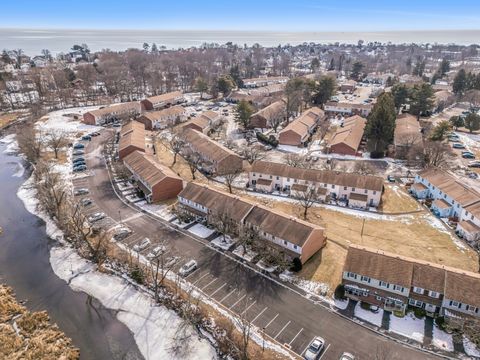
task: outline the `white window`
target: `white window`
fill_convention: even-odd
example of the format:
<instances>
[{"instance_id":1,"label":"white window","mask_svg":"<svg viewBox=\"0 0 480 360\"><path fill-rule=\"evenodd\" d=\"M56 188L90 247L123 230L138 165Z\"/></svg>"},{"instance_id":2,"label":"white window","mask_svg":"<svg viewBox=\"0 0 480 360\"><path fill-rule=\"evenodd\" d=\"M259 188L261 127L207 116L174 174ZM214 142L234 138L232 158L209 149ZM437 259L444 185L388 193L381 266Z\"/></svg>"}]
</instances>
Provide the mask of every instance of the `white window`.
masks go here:
<instances>
[{"instance_id":1,"label":"white window","mask_svg":"<svg viewBox=\"0 0 480 360\"><path fill-rule=\"evenodd\" d=\"M382 281L379 282L380 287L390 288L389 287L390 284L386 282Z\"/></svg>"},{"instance_id":2,"label":"white window","mask_svg":"<svg viewBox=\"0 0 480 360\"><path fill-rule=\"evenodd\" d=\"M361 281L370 283L371 279L369 277L365 276L361 276Z\"/></svg>"},{"instance_id":3,"label":"white window","mask_svg":"<svg viewBox=\"0 0 480 360\"><path fill-rule=\"evenodd\" d=\"M393 285L393 290L394 290L398 291L403 292L404 288L401 286L397 285Z\"/></svg>"},{"instance_id":4,"label":"white window","mask_svg":"<svg viewBox=\"0 0 480 360\"><path fill-rule=\"evenodd\" d=\"M460 303L456 301L451 300L450 302L450 306L459 308L461 307L461 303Z\"/></svg>"},{"instance_id":5,"label":"white window","mask_svg":"<svg viewBox=\"0 0 480 360\"><path fill-rule=\"evenodd\" d=\"M413 299L409 299L409 304L416 307L421 307L423 306L423 302L418 300Z\"/></svg>"},{"instance_id":6,"label":"white window","mask_svg":"<svg viewBox=\"0 0 480 360\"><path fill-rule=\"evenodd\" d=\"M433 298L439 298L440 296L441 295L437 292L433 291L429 291L428 295Z\"/></svg>"},{"instance_id":7,"label":"white window","mask_svg":"<svg viewBox=\"0 0 480 360\"><path fill-rule=\"evenodd\" d=\"M376 296L376 300L378 301L382 301L383 298L380 296Z\"/></svg>"},{"instance_id":8,"label":"white window","mask_svg":"<svg viewBox=\"0 0 480 360\"><path fill-rule=\"evenodd\" d=\"M424 289L419 287L415 287L414 286L413 291L418 294L422 294L424 293Z\"/></svg>"}]
</instances>

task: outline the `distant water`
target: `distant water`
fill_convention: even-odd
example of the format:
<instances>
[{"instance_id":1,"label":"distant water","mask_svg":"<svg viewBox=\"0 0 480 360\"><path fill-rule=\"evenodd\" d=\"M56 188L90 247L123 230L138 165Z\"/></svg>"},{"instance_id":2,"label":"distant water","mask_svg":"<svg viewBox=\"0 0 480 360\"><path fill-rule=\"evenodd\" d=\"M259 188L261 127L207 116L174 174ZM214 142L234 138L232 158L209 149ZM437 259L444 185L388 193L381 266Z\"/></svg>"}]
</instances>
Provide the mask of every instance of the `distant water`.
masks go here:
<instances>
[{"instance_id":1,"label":"distant water","mask_svg":"<svg viewBox=\"0 0 480 360\"><path fill-rule=\"evenodd\" d=\"M239 45L259 43L263 46L274 46L286 44L297 45L305 42L328 43L356 43L361 39L367 42L372 41L399 43L435 43L444 44L453 43L465 45L480 43L480 30L403 31L381 32L278 32L256 31L214 31L192 30L92 30L54 29L0 29L0 49L23 49L27 55L39 55L42 49L48 49L54 54L68 51L72 45L86 43L92 51L98 51L103 49L122 50L129 48L141 48L144 42L165 46L170 49L183 48L200 45L205 42L223 44L227 42L232 42Z\"/></svg>"}]
</instances>

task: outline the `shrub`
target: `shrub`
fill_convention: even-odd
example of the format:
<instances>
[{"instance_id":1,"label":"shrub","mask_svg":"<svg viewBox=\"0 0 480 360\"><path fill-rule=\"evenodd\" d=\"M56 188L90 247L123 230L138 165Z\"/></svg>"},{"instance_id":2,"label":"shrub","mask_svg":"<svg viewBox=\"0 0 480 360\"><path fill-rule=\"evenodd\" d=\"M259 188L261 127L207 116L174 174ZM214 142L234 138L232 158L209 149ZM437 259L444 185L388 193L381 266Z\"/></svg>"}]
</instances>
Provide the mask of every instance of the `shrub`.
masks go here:
<instances>
[{"instance_id":1,"label":"shrub","mask_svg":"<svg viewBox=\"0 0 480 360\"><path fill-rule=\"evenodd\" d=\"M361 302L360 305L362 309L366 310L370 310L370 304L369 304L365 302Z\"/></svg>"},{"instance_id":2,"label":"shrub","mask_svg":"<svg viewBox=\"0 0 480 360\"><path fill-rule=\"evenodd\" d=\"M278 140L272 135L271 135L268 137L262 133L260 132L256 132L256 136L259 141L266 143L274 147L277 147L278 145Z\"/></svg>"},{"instance_id":3,"label":"shrub","mask_svg":"<svg viewBox=\"0 0 480 360\"><path fill-rule=\"evenodd\" d=\"M445 320L443 316L439 316L435 318L435 323L441 330L445 330L446 329L446 325Z\"/></svg>"},{"instance_id":4,"label":"shrub","mask_svg":"<svg viewBox=\"0 0 480 360\"><path fill-rule=\"evenodd\" d=\"M302 265L301 260L297 257L295 257L292 262L292 264L290 268L290 270L294 272L298 272L302 270Z\"/></svg>"},{"instance_id":5,"label":"shrub","mask_svg":"<svg viewBox=\"0 0 480 360\"><path fill-rule=\"evenodd\" d=\"M395 310L394 312L393 310L393 315L399 318L403 318L405 316L403 312L401 311L399 311Z\"/></svg>"},{"instance_id":6,"label":"shrub","mask_svg":"<svg viewBox=\"0 0 480 360\"><path fill-rule=\"evenodd\" d=\"M336 288L334 292L334 297L339 300L344 300L346 299L345 292L345 288L343 284L339 284Z\"/></svg>"},{"instance_id":7,"label":"shrub","mask_svg":"<svg viewBox=\"0 0 480 360\"><path fill-rule=\"evenodd\" d=\"M130 277L139 284L143 284L144 282L144 275L142 269L141 269L137 266L136 266L131 270L130 275Z\"/></svg>"},{"instance_id":8,"label":"shrub","mask_svg":"<svg viewBox=\"0 0 480 360\"><path fill-rule=\"evenodd\" d=\"M416 318L421 319L423 319L426 315L426 311L424 309L415 307L413 310L413 312Z\"/></svg>"}]
</instances>

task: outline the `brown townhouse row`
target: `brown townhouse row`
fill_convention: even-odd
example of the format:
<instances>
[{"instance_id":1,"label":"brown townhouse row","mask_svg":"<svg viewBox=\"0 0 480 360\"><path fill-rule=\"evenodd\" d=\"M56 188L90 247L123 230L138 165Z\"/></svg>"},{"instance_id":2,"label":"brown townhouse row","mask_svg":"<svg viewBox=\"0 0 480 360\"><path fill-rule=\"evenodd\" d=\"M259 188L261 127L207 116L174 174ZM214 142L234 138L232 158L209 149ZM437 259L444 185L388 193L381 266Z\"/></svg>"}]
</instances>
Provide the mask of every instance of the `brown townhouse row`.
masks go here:
<instances>
[{"instance_id":1,"label":"brown townhouse row","mask_svg":"<svg viewBox=\"0 0 480 360\"><path fill-rule=\"evenodd\" d=\"M272 127L272 121L278 121L283 122L286 116L286 104L284 100L279 100L256 112L250 117L249 128L261 128L263 129Z\"/></svg>"},{"instance_id":2,"label":"brown townhouse row","mask_svg":"<svg viewBox=\"0 0 480 360\"><path fill-rule=\"evenodd\" d=\"M421 129L419 122L415 116L410 114L402 114L397 117L395 124L394 138L394 142L395 156L400 158L404 158L407 154L408 150L413 146L418 147L423 145ZM418 148L417 151L421 151Z\"/></svg>"},{"instance_id":3,"label":"brown townhouse row","mask_svg":"<svg viewBox=\"0 0 480 360\"><path fill-rule=\"evenodd\" d=\"M295 197L297 191L302 191L302 187L314 187L319 195L321 201L326 201L327 195L335 199L348 201L350 207L366 208L371 206L375 207L379 205L382 196L384 179L376 176L360 175L353 173L312 169L307 169L290 166L285 164L263 161L256 161L252 166L249 173L249 185L255 189L268 192L277 191L288 192Z\"/></svg>"},{"instance_id":4,"label":"brown townhouse row","mask_svg":"<svg viewBox=\"0 0 480 360\"><path fill-rule=\"evenodd\" d=\"M83 116L83 123L90 125L102 125L114 118L125 116L136 116L142 112L140 103L134 101L123 103L110 105L99 109L86 112Z\"/></svg>"},{"instance_id":5,"label":"brown townhouse row","mask_svg":"<svg viewBox=\"0 0 480 360\"><path fill-rule=\"evenodd\" d=\"M198 153L201 157L203 162L202 167L205 170L218 175L223 175L240 171L243 169L243 158L238 155L231 150L213 140L206 135L198 131L191 128L185 128L181 134L182 139L185 141L187 146L194 152Z\"/></svg>"},{"instance_id":6,"label":"brown townhouse row","mask_svg":"<svg viewBox=\"0 0 480 360\"><path fill-rule=\"evenodd\" d=\"M355 156L360 155L359 150L361 142L362 141L366 124L366 119L357 115L355 115L344 120L343 126L339 127L328 143L327 147L328 153L335 153L343 155L348 155Z\"/></svg>"},{"instance_id":7,"label":"brown townhouse row","mask_svg":"<svg viewBox=\"0 0 480 360\"><path fill-rule=\"evenodd\" d=\"M179 91L175 91L167 93L147 98L141 101L142 110L155 110L179 104L184 102L184 98L183 94Z\"/></svg>"},{"instance_id":8,"label":"brown townhouse row","mask_svg":"<svg viewBox=\"0 0 480 360\"><path fill-rule=\"evenodd\" d=\"M185 128L190 128L198 131L204 134L208 134L211 129L215 125L219 122L221 117L220 114L214 111L209 110L204 112L199 116L189 121L182 126Z\"/></svg>"},{"instance_id":9,"label":"brown townhouse row","mask_svg":"<svg viewBox=\"0 0 480 360\"><path fill-rule=\"evenodd\" d=\"M185 108L181 106L172 106L172 107L156 111L147 112L142 114L136 121L142 122L147 130L163 129L174 124L179 120L182 121L185 116Z\"/></svg>"},{"instance_id":10,"label":"brown townhouse row","mask_svg":"<svg viewBox=\"0 0 480 360\"><path fill-rule=\"evenodd\" d=\"M424 309L430 317L439 314L452 321L460 322L470 317L480 318L480 274L431 263L357 245L350 245L343 271L342 280L347 297L381 307L389 311L396 311L404 313L408 305Z\"/></svg>"},{"instance_id":11,"label":"brown townhouse row","mask_svg":"<svg viewBox=\"0 0 480 360\"><path fill-rule=\"evenodd\" d=\"M176 197L183 190L183 180L167 167L159 163L151 156L139 151L134 151L123 159L124 165L131 173L136 185L144 194L147 201L151 203L165 200Z\"/></svg>"},{"instance_id":12,"label":"brown townhouse row","mask_svg":"<svg viewBox=\"0 0 480 360\"><path fill-rule=\"evenodd\" d=\"M237 227L231 230L236 233L241 225L256 229L260 237L281 250L288 259L299 258L303 264L326 244L323 227L312 224L240 198L237 196L202 185L189 183L178 196L178 202L180 207L194 216L198 219L204 219L208 222L213 222L218 214L226 214Z\"/></svg>"},{"instance_id":13,"label":"brown townhouse row","mask_svg":"<svg viewBox=\"0 0 480 360\"><path fill-rule=\"evenodd\" d=\"M308 141L310 137L318 126L319 122L325 119L325 115L323 111L317 107L313 107L303 112L301 115L291 122L283 129L279 132L279 144L295 146L304 146Z\"/></svg>"},{"instance_id":14,"label":"brown townhouse row","mask_svg":"<svg viewBox=\"0 0 480 360\"><path fill-rule=\"evenodd\" d=\"M128 155L135 151L145 152L146 148L146 133L145 129L144 124L136 121L130 121L121 128L119 136L118 149L119 159L121 160Z\"/></svg>"}]
</instances>

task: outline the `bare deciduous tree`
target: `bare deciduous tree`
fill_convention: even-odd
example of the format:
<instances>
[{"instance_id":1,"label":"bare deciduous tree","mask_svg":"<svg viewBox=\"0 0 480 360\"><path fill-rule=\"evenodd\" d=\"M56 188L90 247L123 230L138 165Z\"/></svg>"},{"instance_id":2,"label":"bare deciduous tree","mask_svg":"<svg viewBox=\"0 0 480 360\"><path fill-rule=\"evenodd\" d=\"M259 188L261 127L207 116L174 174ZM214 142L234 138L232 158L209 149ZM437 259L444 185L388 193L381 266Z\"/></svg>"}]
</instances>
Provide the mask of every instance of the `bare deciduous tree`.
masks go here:
<instances>
[{"instance_id":1,"label":"bare deciduous tree","mask_svg":"<svg viewBox=\"0 0 480 360\"><path fill-rule=\"evenodd\" d=\"M256 161L262 160L265 156L265 153L258 148L260 147L254 146L251 146L244 148L242 152L242 156L246 159L249 164L251 165Z\"/></svg>"},{"instance_id":2,"label":"bare deciduous tree","mask_svg":"<svg viewBox=\"0 0 480 360\"><path fill-rule=\"evenodd\" d=\"M295 190L294 195L297 200L298 204L303 208L303 217L305 221L307 218L308 211L319 199L319 193L315 187L311 186L304 185L305 187L303 190Z\"/></svg>"},{"instance_id":3,"label":"bare deciduous tree","mask_svg":"<svg viewBox=\"0 0 480 360\"><path fill-rule=\"evenodd\" d=\"M26 157L27 161L35 165L40 158L43 146L40 138L37 134L35 129L33 125L24 125L26 126L20 127L16 135L19 151Z\"/></svg>"},{"instance_id":4,"label":"bare deciduous tree","mask_svg":"<svg viewBox=\"0 0 480 360\"><path fill-rule=\"evenodd\" d=\"M291 153L285 157L285 160L286 162L289 166L302 168L306 166L307 162L305 156L297 154Z\"/></svg>"},{"instance_id":5,"label":"bare deciduous tree","mask_svg":"<svg viewBox=\"0 0 480 360\"><path fill-rule=\"evenodd\" d=\"M54 153L55 159L58 159L58 154L60 150L66 146L67 146L69 140L68 137L65 132L59 131L51 131L46 137L46 144Z\"/></svg>"},{"instance_id":6,"label":"bare deciduous tree","mask_svg":"<svg viewBox=\"0 0 480 360\"><path fill-rule=\"evenodd\" d=\"M354 167L354 172L361 175L373 175L376 173L375 169L372 164L371 164L367 161L356 161Z\"/></svg>"},{"instance_id":7,"label":"bare deciduous tree","mask_svg":"<svg viewBox=\"0 0 480 360\"><path fill-rule=\"evenodd\" d=\"M191 173L192 179L193 180L197 179L195 175L198 170L198 169L202 162L202 160L201 156L197 153L189 149L188 150L184 152L184 157L188 164Z\"/></svg>"},{"instance_id":8,"label":"bare deciduous tree","mask_svg":"<svg viewBox=\"0 0 480 360\"><path fill-rule=\"evenodd\" d=\"M442 142L438 141L426 141L424 147L424 167L443 167L447 166L449 161L452 156L452 151L450 147L446 144Z\"/></svg>"},{"instance_id":9,"label":"bare deciduous tree","mask_svg":"<svg viewBox=\"0 0 480 360\"><path fill-rule=\"evenodd\" d=\"M227 186L229 193L232 194L232 186L235 180L240 176L242 172L238 170L231 173L224 175L225 183Z\"/></svg>"},{"instance_id":10,"label":"bare deciduous tree","mask_svg":"<svg viewBox=\"0 0 480 360\"><path fill-rule=\"evenodd\" d=\"M174 157L173 158L172 166L176 164L177 159L177 155L183 150L185 146L185 142L184 141L179 135L174 133L170 139L166 142L166 147L171 151L172 151Z\"/></svg>"}]
</instances>

